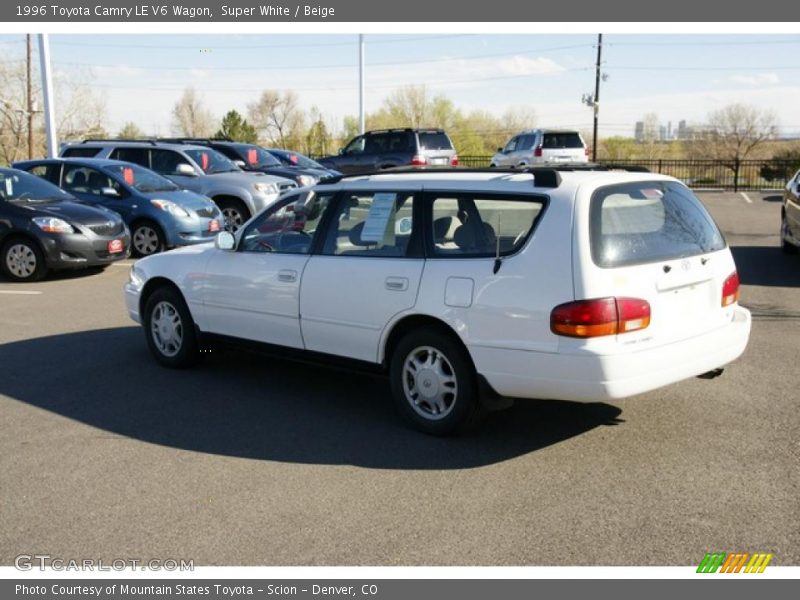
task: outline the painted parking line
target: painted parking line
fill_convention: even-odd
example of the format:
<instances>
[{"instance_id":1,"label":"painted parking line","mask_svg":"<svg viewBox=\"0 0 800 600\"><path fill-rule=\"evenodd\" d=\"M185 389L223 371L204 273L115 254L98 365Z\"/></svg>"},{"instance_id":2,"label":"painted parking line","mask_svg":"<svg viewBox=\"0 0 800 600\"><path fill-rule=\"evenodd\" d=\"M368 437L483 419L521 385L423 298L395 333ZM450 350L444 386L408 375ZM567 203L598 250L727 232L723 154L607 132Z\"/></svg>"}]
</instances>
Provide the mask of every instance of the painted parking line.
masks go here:
<instances>
[{"instance_id":1,"label":"painted parking line","mask_svg":"<svg viewBox=\"0 0 800 600\"><path fill-rule=\"evenodd\" d=\"M752 204L753 202L748 195L744 192L740 192L740 194L744 199L747 203Z\"/></svg>"},{"instance_id":2,"label":"painted parking line","mask_svg":"<svg viewBox=\"0 0 800 600\"><path fill-rule=\"evenodd\" d=\"M0 290L0 294L17 295L40 295L44 292L38 291L16 290Z\"/></svg>"}]
</instances>

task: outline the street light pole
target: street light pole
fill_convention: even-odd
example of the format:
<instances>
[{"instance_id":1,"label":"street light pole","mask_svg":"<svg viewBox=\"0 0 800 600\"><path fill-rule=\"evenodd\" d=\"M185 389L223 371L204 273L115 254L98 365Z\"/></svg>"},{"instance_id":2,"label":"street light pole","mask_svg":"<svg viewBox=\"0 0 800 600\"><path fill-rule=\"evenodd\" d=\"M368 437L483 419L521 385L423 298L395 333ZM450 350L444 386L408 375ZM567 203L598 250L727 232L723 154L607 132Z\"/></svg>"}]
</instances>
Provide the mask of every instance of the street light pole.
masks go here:
<instances>
[{"instance_id":1,"label":"street light pole","mask_svg":"<svg viewBox=\"0 0 800 600\"><path fill-rule=\"evenodd\" d=\"M602 34L598 34L596 70L596 77L593 110L594 114L593 125L592 161L596 163L597 155L598 122L599 110L599 100L601 73L600 71L601 63L602 39Z\"/></svg>"},{"instance_id":2,"label":"street light pole","mask_svg":"<svg viewBox=\"0 0 800 600\"><path fill-rule=\"evenodd\" d=\"M52 77L50 61L48 34L39 34L39 45L40 65L44 103L45 128L47 143L47 154L48 158L55 158L58 154L55 123L55 111L52 87Z\"/></svg>"},{"instance_id":3,"label":"street light pole","mask_svg":"<svg viewBox=\"0 0 800 600\"><path fill-rule=\"evenodd\" d=\"M31 34L26 34L27 55L26 68L27 117L28 151L28 159L34 159L34 152L33 147L34 143L33 128L33 120L34 112L32 86L32 41Z\"/></svg>"},{"instance_id":4,"label":"street light pole","mask_svg":"<svg viewBox=\"0 0 800 600\"><path fill-rule=\"evenodd\" d=\"M363 135L365 131L365 117L364 94L364 73L365 51L364 37L363 34L359 34L359 133Z\"/></svg>"}]
</instances>

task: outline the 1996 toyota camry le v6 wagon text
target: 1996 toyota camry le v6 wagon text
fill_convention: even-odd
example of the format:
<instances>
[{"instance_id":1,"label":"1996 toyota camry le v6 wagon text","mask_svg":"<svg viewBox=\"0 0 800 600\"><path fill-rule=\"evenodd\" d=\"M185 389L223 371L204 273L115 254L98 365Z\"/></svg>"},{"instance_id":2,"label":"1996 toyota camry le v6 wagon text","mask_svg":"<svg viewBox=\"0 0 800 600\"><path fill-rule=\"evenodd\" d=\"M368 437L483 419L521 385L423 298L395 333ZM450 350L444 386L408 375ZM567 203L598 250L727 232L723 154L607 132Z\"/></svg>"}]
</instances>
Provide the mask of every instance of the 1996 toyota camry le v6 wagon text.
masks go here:
<instances>
[{"instance_id":1,"label":"1996 toyota camry le v6 wagon text","mask_svg":"<svg viewBox=\"0 0 800 600\"><path fill-rule=\"evenodd\" d=\"M196 361L201 346L218 337L361 361L387 370L397 409L423 432L453 434L474 422L486 409L503 405L505 398L543 398L593 402L630 396L698 375L714 376L745 351L751 324L750 312L738 305L739 281L733 258L717 226L690 190L677 180L655 174L534 169L530 172L433 171L349 177L290 193L246 223L235 236L223 231L214 242L142 259L133 266L124 292L130 317L143 324L147 342L159 363L180 368Z\"/></svg>"}]
</instances>

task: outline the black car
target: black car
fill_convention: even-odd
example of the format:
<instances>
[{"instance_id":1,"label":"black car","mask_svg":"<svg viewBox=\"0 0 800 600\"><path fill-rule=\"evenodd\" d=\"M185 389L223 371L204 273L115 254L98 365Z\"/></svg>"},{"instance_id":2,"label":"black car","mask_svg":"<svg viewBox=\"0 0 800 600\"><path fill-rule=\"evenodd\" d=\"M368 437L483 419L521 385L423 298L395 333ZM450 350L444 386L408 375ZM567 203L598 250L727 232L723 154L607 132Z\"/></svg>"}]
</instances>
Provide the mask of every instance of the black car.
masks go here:
<instances>
[{"instance_id":1,"label":"black car","mask_svg":"<svg viewBox=\"0 0 800 600\"><path fill-rule=\"evenodd\" d=\"M297 152L285 149L267 148L265 149L284 166L300 169L309 169L325 173L321 180L342 176L340 171L328 168L322 165L318 162L304 155Z\"/></svg>"},{"instance_id":2,"label":"black car","mask_svg":"<svg viewBox=\"0 0 800 600\"><path fill-rule=\"evenodd\" d=\"M255 144L235 142L230 140L191 138L184 138L180 139L170 139L171 142L184 142L196 145L206 145L223 154L243 170L263 173L293 180L300 188L313 185L322 180L330 177L326 169L314 169L285 166L264 148Z\"/></svg>"},{"instance_id":3,"label":"black car","mask_svg":"<svg viewBox=\"0 0 800 600\"><path fill-rule=\"evenodd\" d=\"M319 163L328 168L335 169L348 174L373 172L386 169L404 166L458 166L458 156L448 135L442 129L412 129L408 128L370 131L351 140L337 155L320 158Z\"/></svg>"},{"instance_id":4,"label":"black car","mask_svg":"<svg viewBox=\"0 0 800 600\"><path fill-rule=\"evenodd\" d=\"M44 277L49 270L70 269L106 265L129 255L130 235L120 216L111 211L83 203L52 184L30 174L14 169L0 168L0 268L4 275L15 281L35 281Z\"/></svg>"}]
</instances>

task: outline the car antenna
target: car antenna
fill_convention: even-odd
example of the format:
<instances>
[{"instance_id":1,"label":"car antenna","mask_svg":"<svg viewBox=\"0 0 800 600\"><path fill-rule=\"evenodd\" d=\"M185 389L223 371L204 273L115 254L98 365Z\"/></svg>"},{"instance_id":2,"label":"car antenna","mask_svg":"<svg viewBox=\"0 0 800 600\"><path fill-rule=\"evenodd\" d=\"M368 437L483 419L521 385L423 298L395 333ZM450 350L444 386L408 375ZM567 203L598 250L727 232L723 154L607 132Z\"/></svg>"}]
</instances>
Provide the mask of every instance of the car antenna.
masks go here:
<instances>
[{"instance_id":1,"label":"car antenna","mask_svg":"<svg viewBox=\"0 0 800 600\"><path fill-rule=\"evenodd\" d=\"M500 241L499 230L500 232L499 223L499 213L497 219L497 226L495 235L496 241L496 246L495 259L493 269L493 274L497 274L499 270L502 265L502 260L500 254Z\"/></svg>"}]
</instances>

